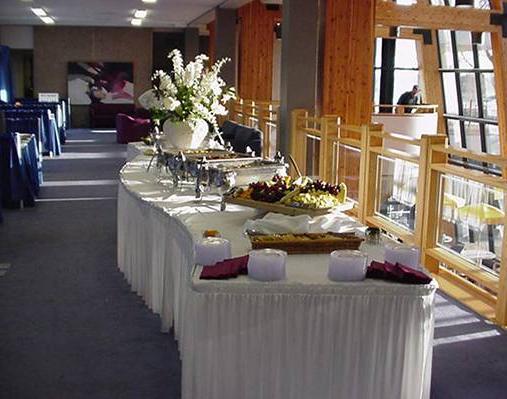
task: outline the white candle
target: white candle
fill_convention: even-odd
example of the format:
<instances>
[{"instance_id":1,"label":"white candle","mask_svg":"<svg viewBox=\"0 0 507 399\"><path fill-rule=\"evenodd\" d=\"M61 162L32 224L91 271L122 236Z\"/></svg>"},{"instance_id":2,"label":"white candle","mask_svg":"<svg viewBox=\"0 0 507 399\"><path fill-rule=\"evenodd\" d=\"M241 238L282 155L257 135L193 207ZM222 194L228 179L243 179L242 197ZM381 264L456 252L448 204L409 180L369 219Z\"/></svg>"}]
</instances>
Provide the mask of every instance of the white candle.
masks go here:
<instances>
[{"instance_id":1,"label":"white candle","mask_svg":"<svg viewBox=\"0 0 507 399\"><path fill-rule=\"evenodd\" d=\"M265 281L274 281L286 279L286 262L287 254L285 251L270 249L262 249L260 250L253 250L249 252L249 258L247 266L248 268L248 276L256 280Z\"/></svg>"},{"instance_id":2,"label":"white candle","mask_svg":"<svg viewBox=\"0 0 507 399\"><path fill-rule=\"evenodd\" d=\"M385 246L385 251L384 260L389 263L394 264L398 263L402 265L410 267L416 269L421 269L420 264L420 253L418 248L413 246L406 245L398 243L390 243Z\"/></svg>"},{"instance_id":3,"label":"white candle","mask_svg":"<svg viewBox=\"0 0 507 399\"><path fill-rule=\"evenodd\" d=\"M337 250L330 253L328 275L329 279L335 281L360 281L365 279L367 266L367 256L361 252L356 250Z\"/></svg>"},{"instance_id":4,"label":"white candle","mask_svg":"<svg viewBox=\"0 0 507 399\"><path fill-rule=\"evenodd\" d=\"M229 241L225 239L216 237L208 237L202 239L195 244L195 263L198 264L208 266L212 266L221 261L231 258L231 246Z\"/></svg>"}]
</instances>

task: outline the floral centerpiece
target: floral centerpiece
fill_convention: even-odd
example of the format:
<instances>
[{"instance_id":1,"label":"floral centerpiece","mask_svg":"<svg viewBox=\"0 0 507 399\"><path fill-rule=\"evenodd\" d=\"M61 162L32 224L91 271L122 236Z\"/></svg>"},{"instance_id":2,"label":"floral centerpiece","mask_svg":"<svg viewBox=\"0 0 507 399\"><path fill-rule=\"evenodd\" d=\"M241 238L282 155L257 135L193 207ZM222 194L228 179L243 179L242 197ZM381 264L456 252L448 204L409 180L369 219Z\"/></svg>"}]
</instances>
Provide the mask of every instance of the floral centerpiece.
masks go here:
<instances>
[{"instance_id":1,"label":"floral centerpiece","mask_svg":"<svg viewBox=\"0 0 507 399\"><path fill-rule=\"evenodd\" d=\"M145 108L150 110L156 123L163 123L163 130L165 138L173 147L193 149L199 148L208 136L218 134L217 115L227 115L226 103L235 97L234 88L226 88L226 83L219 75L222 67L229 59L220 60L210 67L205 67L209 57L203 54L199 55L185 66L183 60L181 52L175 49L167 56L172 62L173 70L169 73L159 70L152 76L153 88L140 96L139 101Z\"/></svg>"}]
</instances>

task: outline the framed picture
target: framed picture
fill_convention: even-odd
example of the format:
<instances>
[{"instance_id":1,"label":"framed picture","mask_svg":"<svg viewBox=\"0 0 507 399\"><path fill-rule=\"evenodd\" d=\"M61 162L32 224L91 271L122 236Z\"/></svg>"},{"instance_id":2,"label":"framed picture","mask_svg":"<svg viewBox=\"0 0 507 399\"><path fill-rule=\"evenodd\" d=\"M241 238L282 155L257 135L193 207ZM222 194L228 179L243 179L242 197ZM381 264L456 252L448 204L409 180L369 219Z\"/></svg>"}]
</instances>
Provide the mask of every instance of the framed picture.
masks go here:
<instances>
[{"instance_id":1,"label":"framed picture","mask_svg":"<svg viewBox=\"0 0 507 399\"><path fill-rule=\"evenodd\" d=\"M128 104L134 103L134 91L133 64L126 62L68 62L68 95L73 105L88 105L93 103Z\"/></svg>"}]
</instances>

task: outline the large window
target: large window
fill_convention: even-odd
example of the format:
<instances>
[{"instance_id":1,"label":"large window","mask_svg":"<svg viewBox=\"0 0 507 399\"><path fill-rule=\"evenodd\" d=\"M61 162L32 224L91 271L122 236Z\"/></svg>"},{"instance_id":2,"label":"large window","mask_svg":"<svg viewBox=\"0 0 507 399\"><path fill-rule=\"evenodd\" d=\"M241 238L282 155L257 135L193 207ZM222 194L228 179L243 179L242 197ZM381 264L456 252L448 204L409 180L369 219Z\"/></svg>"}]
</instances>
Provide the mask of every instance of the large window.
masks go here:
<instances>
[{"instance_id":1,"label":"large window","mask_svg":"<svg viewBox=\"0 0 507 399\"><path fill-rule=\"evenodd\" d=\"M450 144L457 147L472 149L493 154L499 154L500 150L498 130L497 107L491 45L491 38L489 33L476 33L461 31L439 30L438 39L440 58L440 67L444 97L444 113ZM497 173L487 165L467 163L470 166Z\"/></svg>"},{"instance_id":2,"label":"large window","mask_svg":"<svg viewBox=\"0 0 507 399\"><path fill-rule=\"evenodd\" d=\"M399 97L405 92L411 90L413 86L421 83L416 45L416 41L409 39L386 39L376 38L375 54L374 77L374 103L379 104L396 104Z\"/></svg>"}]
</instances>

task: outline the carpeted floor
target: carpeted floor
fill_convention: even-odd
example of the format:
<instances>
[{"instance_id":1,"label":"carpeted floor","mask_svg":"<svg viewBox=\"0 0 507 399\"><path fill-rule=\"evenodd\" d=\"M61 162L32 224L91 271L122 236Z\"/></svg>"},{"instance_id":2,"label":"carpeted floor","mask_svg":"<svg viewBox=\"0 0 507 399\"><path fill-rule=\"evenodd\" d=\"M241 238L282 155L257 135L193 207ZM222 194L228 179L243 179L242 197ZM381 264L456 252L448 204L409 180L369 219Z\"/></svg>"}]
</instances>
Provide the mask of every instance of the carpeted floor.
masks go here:
<instances>
[{"instance_id":1,"label":"carpeted floor","mask_svg":"<svg viewBox=\"0 0 507 399\"><path fill-rule=\"evenodd\" d=\"M0 273L0 398L16 399L133 398L137 399L180 398L181 365L173 336L159 333L159 321L130 290L116 266L116 198L118 171L124 162L125 146L115 144L115 134L88 130L75 130L70 132L63 157L44 161L45 184L36 208L4 212L5 220L0 227L0 263L11 263L6 274ZM439 294L436 305L436 323L432 389L432 399L497 399L507 397L507 337L505 333L454 302Z\"/></svg>"}]
</instances>

